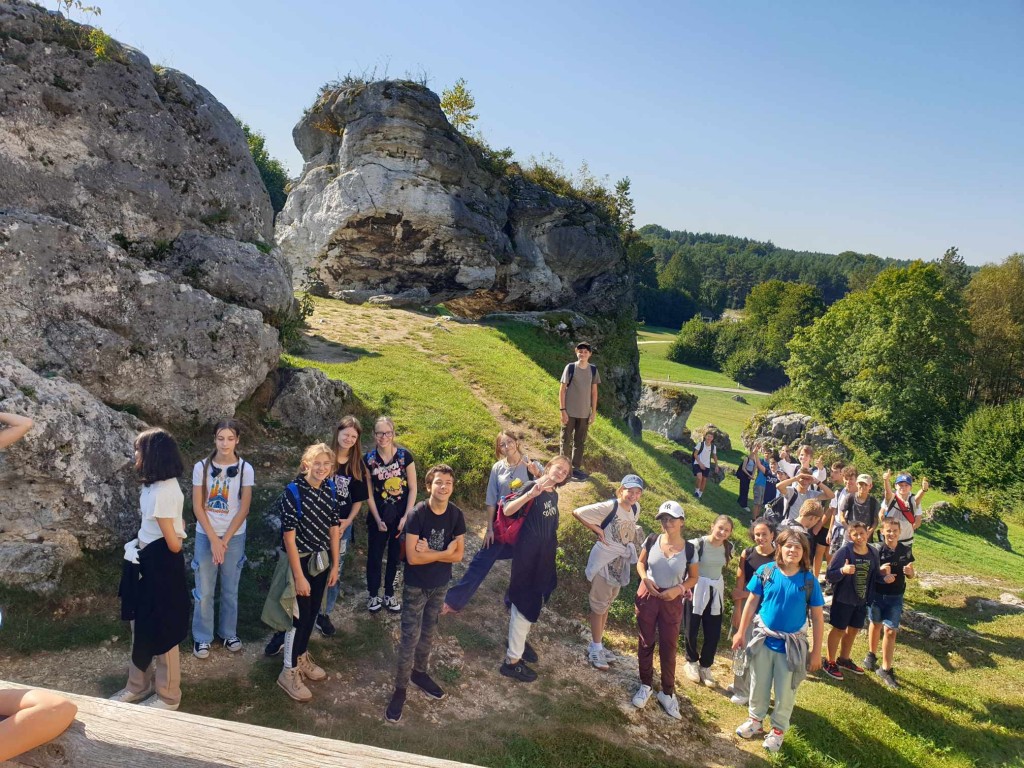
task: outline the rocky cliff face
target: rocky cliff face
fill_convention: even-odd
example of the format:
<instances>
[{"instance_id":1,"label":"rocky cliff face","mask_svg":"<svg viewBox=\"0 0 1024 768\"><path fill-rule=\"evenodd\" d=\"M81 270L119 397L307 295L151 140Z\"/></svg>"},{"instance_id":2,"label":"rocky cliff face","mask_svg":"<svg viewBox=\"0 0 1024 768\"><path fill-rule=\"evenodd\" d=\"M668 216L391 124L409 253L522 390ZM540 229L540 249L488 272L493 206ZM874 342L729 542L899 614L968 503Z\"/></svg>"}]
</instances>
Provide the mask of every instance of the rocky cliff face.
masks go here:
<instances>
[{"instance_id":1,"label":"rocky cliff face","mask_svg":"<svg viewBox=\"0 0 1024 768\"><path fill-rule=\"evenodd\" d=\"M276 223L277 242L292 267L297 286L309 279L331 295L362 301L375 294L417 296L420 305L442 301L455 313L476 317L498 312L571 310L595 319L606 349L621 347L622 364L603 372L620 416L632 412L641 391L632 327L617 338L619 321L634 317L633 291L620 241L613 227L591 205L554 194L518 176L497 176L479 164L463 137L449 125L435 94L416 83L388 81L354 85L324 94L294 128L293 137L305 160L303 171Z\"/></svg>"},{"instance_id":2,"label":"rocky cliff face","mask_svg":"<svg viewBox=\"0 0 1024 768\"><path fill-rule=\"evenodd\" d=\"M555 195L519 177L497 177L480 166L462 137L448 123L433 92L414 83L386 81L353 86L325 94L294 128L293 137L306 162L302 174L277 222L276 237L298 281L308 268L331 292L347 289L397 293L425 286L432 301L461 299L479 315L488 311L574 309L584 313L614 314L632 305L632 292L620 243L612 227L588 204Z\"/></svg>"},{"instance_id":3,"label":"rocky cliff face","mask_svg":"<svg viewBox=\"0 0 1024 768\"><path fill-rule=\"evenodd\" d=\"M153 66L143 54L114 41L103 59L86 43L87 30L21 0L0 0L0 338L5 355L0 361L1 407L33 416L38 425L7 457L0 503L0 579L53 585L63 562L85 545L108 541L130 529L137 515L136 486L130 469L132 437L146 425L118 408L163 425L199 424L231 413L275 369L280 351L277 331L268 323L292 309L291 275L272 243L272 209L239 125L210 93L182 73Z\"/></svg>"}]
</instances>

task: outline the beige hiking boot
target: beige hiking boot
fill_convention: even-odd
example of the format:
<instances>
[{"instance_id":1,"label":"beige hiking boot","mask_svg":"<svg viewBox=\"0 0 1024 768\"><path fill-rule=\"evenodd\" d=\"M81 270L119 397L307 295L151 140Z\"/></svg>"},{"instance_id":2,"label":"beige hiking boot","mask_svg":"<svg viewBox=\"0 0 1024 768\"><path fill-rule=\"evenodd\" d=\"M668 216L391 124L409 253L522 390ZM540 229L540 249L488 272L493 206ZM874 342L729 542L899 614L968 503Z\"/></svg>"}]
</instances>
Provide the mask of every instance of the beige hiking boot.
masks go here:
<instances>
[{"instance_id":1,"label":"beige hiking boot","mask_svg":"<svg viewBox=\"0 0 1024 768\"><path fill-rule=\"evenodd\" d=\"M309 652L307 652L299 656L297 660L298 664L298 669L303 677L311 681L319 681L325 679L327 675L324 669L314 662Z\"/></svg>"},{"instance_id":2,"label":"beige hiking boot","mask_svg":"<svg viewBox=\"0 0 1024 768\"><path fill-rule=\"evenodd\" d=\"M312 699L312 694L303 682L301 673L298 668L284 668L278 677L277 684L293 699L300 702L306 702Z\"/></svg>"}]
</instances>

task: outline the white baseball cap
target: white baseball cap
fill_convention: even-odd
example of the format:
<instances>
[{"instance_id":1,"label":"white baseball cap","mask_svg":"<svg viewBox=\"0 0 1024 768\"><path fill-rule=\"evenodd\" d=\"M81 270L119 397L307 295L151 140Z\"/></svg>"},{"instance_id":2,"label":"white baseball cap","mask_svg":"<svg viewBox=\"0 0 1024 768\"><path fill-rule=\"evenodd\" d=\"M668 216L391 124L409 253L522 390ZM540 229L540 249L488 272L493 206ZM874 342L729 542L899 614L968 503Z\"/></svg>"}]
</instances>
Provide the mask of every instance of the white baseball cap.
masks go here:
<instances>
[{"instance_id":1,"label":"white baseball cap","mask_svg":"<svg viewBox=\"0 0 1024 768\"><path fill-rule=\"evenodd\" d=\"M656 519L667 516L683 520L685 520L685 512L681 505L675 501L670 500L664 502L660 507L655 517Z\"/></svg>"}]
</instances>

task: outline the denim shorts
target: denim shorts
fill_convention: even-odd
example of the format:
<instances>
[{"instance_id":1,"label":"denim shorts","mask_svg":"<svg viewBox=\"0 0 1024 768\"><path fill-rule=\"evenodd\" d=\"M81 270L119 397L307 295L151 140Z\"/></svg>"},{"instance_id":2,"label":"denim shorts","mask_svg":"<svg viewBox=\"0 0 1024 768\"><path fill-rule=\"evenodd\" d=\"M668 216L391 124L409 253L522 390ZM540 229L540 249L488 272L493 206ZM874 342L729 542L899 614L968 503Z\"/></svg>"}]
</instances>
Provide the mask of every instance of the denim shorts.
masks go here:
<instances>
[{"instance_id":1,"label":"denim shorts","mask_svg":"<svg viewBox=\"0 0 1024 768\"><path fill-rule=\"evenodd\" d=\"M763 502L765 491L765 485L755 485L753 491L753 504L756 506L763 506Z\"/></svg>"},{"instance_id":2,"label":"denim shorts","mask_svg":"<svg viewBox=\"0 0 1024 768\"><path fill-rule=\"evenodd\" d=\"M876 624L880 623L892 630L898 630L903 610L904 595L875 594L869 609L869 617L871 622Z\"/></svg>"},{"instance_id":3,"label":"denim shorts","mask_svg":"<svg viewBox=\"0 0 1024 768\"><path fill-rule=\"evenodd\" d=\"M866 604L856 605L839 602L833 602L830 611L830 617L829 622L833 628L844 630L850 627L861 629L864 627L867 616L867 611L868 607Z\"/></svg>"}]
</instances>

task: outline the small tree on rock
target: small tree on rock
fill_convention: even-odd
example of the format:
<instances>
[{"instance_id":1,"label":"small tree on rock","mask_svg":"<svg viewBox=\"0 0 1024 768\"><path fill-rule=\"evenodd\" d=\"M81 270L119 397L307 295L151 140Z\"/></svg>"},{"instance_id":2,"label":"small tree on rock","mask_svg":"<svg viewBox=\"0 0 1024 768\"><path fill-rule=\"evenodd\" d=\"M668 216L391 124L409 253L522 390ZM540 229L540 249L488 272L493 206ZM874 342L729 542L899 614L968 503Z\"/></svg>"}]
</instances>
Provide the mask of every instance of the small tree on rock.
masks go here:
<instances>
[{"instance_id":1,"label":"small tree on rock","mask_svg":"<svg viewBox=\"0 0 1024 768\"><path fill-rule=\"evenodd\" d=\"M453 127L461 133L468 134L473 131L473 125L479 116L473 112L476 106L475 99L467 87L465 78L459 78L451 88L442 91L440 105L442 110Z\"/></svg>"}]
</instances>

